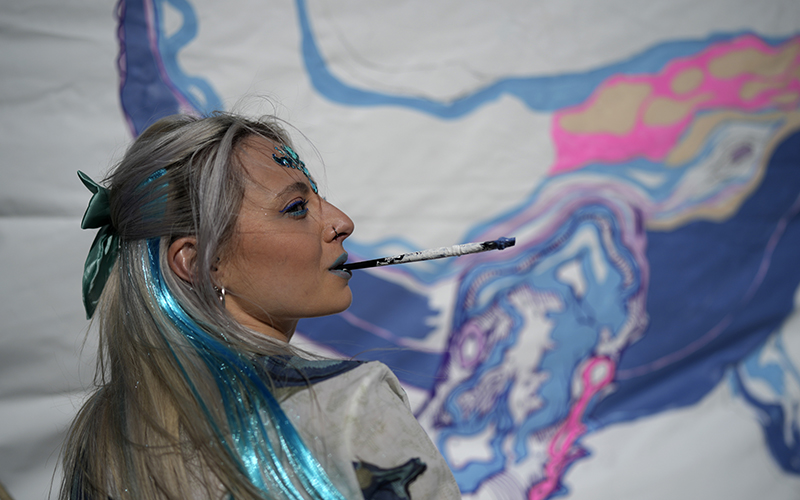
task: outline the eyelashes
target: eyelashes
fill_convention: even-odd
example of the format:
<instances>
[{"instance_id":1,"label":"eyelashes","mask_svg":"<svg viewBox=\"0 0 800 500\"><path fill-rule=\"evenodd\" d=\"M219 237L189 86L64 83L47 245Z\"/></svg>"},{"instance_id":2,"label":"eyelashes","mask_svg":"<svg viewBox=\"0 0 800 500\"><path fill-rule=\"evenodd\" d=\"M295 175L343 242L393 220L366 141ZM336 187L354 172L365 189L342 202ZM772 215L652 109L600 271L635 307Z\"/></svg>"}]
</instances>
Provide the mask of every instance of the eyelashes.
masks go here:
<instances>
[{"instance_id":1,"label":"eyelashes","mask_svg":"<svg viewBox=\"0 0 800 500\"><path fill-rule=\"evenodd\" d=\"M299 218L305 216L308 212L307 206L309 201L302 199L300 200L296 200L292 202L279 212L285 214L291 217Z\"/></svg>"}]
</instances>

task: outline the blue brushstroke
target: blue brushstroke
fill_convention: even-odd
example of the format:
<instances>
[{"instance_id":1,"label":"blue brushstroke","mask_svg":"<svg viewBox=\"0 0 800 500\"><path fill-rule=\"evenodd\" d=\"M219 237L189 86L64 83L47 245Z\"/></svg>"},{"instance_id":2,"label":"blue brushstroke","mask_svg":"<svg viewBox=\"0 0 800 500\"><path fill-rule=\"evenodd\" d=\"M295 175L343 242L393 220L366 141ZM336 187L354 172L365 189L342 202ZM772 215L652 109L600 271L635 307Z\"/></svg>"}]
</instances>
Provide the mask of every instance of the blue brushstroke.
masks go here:
<instances>
[{"instance_id":1,"label":"blue brushstroke","mask_svg":"<svg viewBox=\"0 0 800 500\"><path fill-rule=\"evenodd\" d=\"M771 333L776 331L794 308L793 297L800 283L800 216L792 216L775 250L766 276L751 299L745 304L742 300L759 268L765 248L778 223L778 219L790 209L800 194L800 133L796 133L781 142L770 159L764 178L758 188L742 205L738 212L724 222L695 221L669 232L648 232L647 256L651 269L647 308L651 321L644 336L623 353L618 367L621 371L645 365L681 349L713 328L727 316L731 321L717 338L695 352L660 370L616 382L617 390L595 406L592 417L601 425L627 421L698 402L720 382L727 368L740 361L764 343Z\"/></svg>"},{"instance_id":2,"label":"blue brushstroke","mask_svg":"<svg viewBox=\"0 0 800 500\"><path fill-rule=\"evenodd\" d=\"M121 106L136 137L148 126L162 117L177 113L181 106L169 85L162 80L159 69L159 54L153 51L149 43L148 26L144 3L147 0L121 0L118 5L120 40L120 69L123 74L120 91Z\"/></svg>"},{"instance_id":3,"label":"blue brushstroke","mask_svg":"<svg viewBox=\"0 0 800 500\"><path fill-rule=\"evenodd\" d=\"M733 319L720 336L700 349L657 371L614 381L616 391L603 398L594 398L587 411L590 431L696 403L716 387L730 367L751 355L783 322L793 309L793 295L800 283L800 219L797 202L800 192L800 131L784 140L773 152L762 182L734 216L723 222L696 221L669 232L648 231L647 255L651 268L647 309L652 320L644 336L622 353L618 368L622 371L641 366L689 346L728 315ZM567 416L571 403L569 387L579 363L591 355L603 326L617 332L627 315L626 300L639 289L639 282L624 288L607 252L602 257L612 269L602 284L593 278L588 252L560 256L559 262L579 258L586 281L586 296L579 301L565 284L559 282L553 269L520 272L519 263L568 244L580 225L600 216L613 224L614 215L600 206L587 205L552 235L550 239L515 259L482 265L464 272L454 313L452 336L456 340L463 325L495 306L514 319L510 334L495 345L487 345L488 354L471 375L447 394L442 409L447 413L436 418L437 445L445 451L447 438L473 436L496 426L488 444L493 453L488 460L471 461L454 472L464 493L475 492L481 484L502 470L497 464L507 462L506 450L496 444L513 435L515 460L528 458L527 440L535 433L555 426ZM549 376L535 394L544 404L510 429L503 424L512 416L504 392L495 396L489 413L464 412L463 396L477 387L488 374L500 367L523 325L517 311L507 301L508 294L521 284L539 292L555 293L564 304L564 309L549 313L551 343L535 370ZM796 473L795 465L800 459L797 441L784 442L782 433L786 417L780 405L746 398L769 417L762 422L771 452L787 473ZM762 262L766 247L782 217L788 217L788 224L775 249L765 279L746 302L744 298ZM492 293L493 302L466 309L464 296L475 282L483 289L492 289L492 280L506 280L512 274L517 280ZM620 251L630 269L636 265L616 233L612 247ZM775 382L781 375L772 366L757 372Z\"/></svg>"},{"instance_id":4,"label":"blue brushstroke","mask_svg":"<svg viewBox=\"0 0 800 500\"><path fill-rule=\"evenodd\" d=\"M761 358L767 347L766 342L748 355L740 365L750 379L757 379L769 386L776 395L785 396L785 384L784 379L785 373L782 367L778 363L772 362L762 363Z\"/></svg>"},{"instance_id":5,"label":"blue brushstroke","mask_svg":"<svg viewBox=\"0 0 800 500\"><path fill-rule=\"evenodd\" d=\"M783 335L796 335L794 331L785 328L773 334L766 344L753 351L730 372L731 391L756 409L759 422L762 426L767 444L780 466L787 472L800 473L800 422L792 411L787 416L787 408L797 408L800 402L787 388L787 380L793 379L795 384L800 382L800 374L790 359L783 342ZM761 388L757 391L752 391L747 387L752 386L749 381L759 382ZM770 388L771 394L764 391L765 385Z\"/></svg>"},{"instance_id":6,"label":"blue brushstroke","mask_svg":"<svg viewBox=\"0 0 800 500\"><path fill-rule=\"evenodd\" d=\"M223 111L224 107L221 100L205 78L190 76L183 72L178 61L178 53L196 37L198 30L198 22L193 6L186 0L153 0L156 11L157 19L163 19L165 6L170 5L181 14L183 21L181 26L172 36L166 36L162 22L157 22L159 36L158 40L159 50L164 67L172 83L200 114L207 115L215 111Z\"/></svg>"},{"instance_id":7,"label":"blue brushstroke","mask_svg":"<svg viewBox=\"0 0 800 500\"><path fill-rule=\"evenodd\" d=\"M751 405L759 411L759 422L762 426L766 443L770 451L782 469L787 473L800 474L800 429L796 421L792 422L789 440L786 439L785 429L787 416L781 405L767 403L760 400L748 390L742 380L741 375L734 369L730 378L734 388L735 392Z\"/></svg>"},{"instance_id":8,"label":"blue brushstroke","mask_svg":"<svg viewBox=\"0 0 800 500\"><path fill-rule=\"evenodd\" d=\"M158 119L183 111L203 115L223 109L222 103L210 84L203 78L187 76L180 68L178 61L178 53L195 38L197 31L197 19L192 6L186 0L153 0L155 26L149 26L147 14L147 0L120 0L118 7L119 18L120 50L119 65L123 78L120 89L121 105L134 135L138 135ZM164 7L168 3L179 11L183 19L180 29L170 37L165 37L162 23ZM150 30L155 30L157 47L152 47L149 34Z\"/></svg>"},{"instance_id":9,"label":"blue brushstroke","mask_svg":"<svg viewBox=\"0 0 800 500\"><path fill-rule=\"evenodd\" d=\"M636 268L634 257L625 249L612 211L601 203L582 206L546 240L507 260L477 266L466 271L460 284L454 314L451 344L455 344L467 324L476 319L496 317L498 308L511 322L510 331L494 344L490 342L492 331L485 332L486 343L482 348L484 358L468 377L449 392L443 402L443 412L433 424L439 431L436 442L440 449L446 449L447 439L476 436L491 428L494 433L489 443L493 453L489 459L471 462L453 471L463 493L473 493L485 481L502 470L511 458L503 444L511 438L513 445L513 459L518 462L528 459L530 437L535 433L555 426L568 415L572 402L569 385L580 363L589 357L597 344L600 332L607 328L615 336L627 321L626 305L631 295L639 291L641 283L637 278L624 285L620 262L627 270ZM508 352L516 347L526 323L521 310L508 298L523 288L556 296L564 306L548 313L547 318L552 324L549 347L544 350L536 371L546 376L536 393L543 405L515 423L508 401L508 394L516 380L511 379L500 393L491 396L491 410L484 414L474 410L466 411L463 401L508 361ZM572 288L558 278L558 267L546 263L555 257L560 262L579 261L586 283L585 295L578 297ZM577 236L592 230L600 241L599 224L610 228L612 245L619 259L613 260L605 248L568 250ZM482 290L494 290L497 281L504 284L486 304L478 299L473 307L466 307L466 298L477 285ZM602 282L595 274L592 259L599 257L592 252L598 251L607 268ZM522 264L536 260L539 264L523 271ZM443 365L442 378L447 376L447 368ZM457 344L448 351L458 350Z\"/></svg>"},{"instance_id":10,"label":"blue brushstroke","mask_svg":"<svg viewBox=\"0 0 800 500\"><path fill-rule=\"evenodd\" d=\"M798 385L800 385L800 372L796 366L793 363L787 352L781 336L778 336L775 341L775 346L781 356L782 361L781 366L786 370L787 374L793 378Z\"/></svg>"},{"instance_id":11,"label":"blue brushstroke","mask_svg":"<svg viewBox=\"0 0 800 500\"><path fill-rule=\"evenodd\" d=\"M516 97L533 111L551 112L582 103L605 80L614 75L625 74L656 73L672 60L696 54L713 44L733 39L749 32L714 34L703 40L677 41L660 44L627 60L591 71L543 77L506 77L463 97L447 102L424 98L389 94L355 87L340 80L331 72L319 48L311 25L305 0L296 0L302 40L303 61L313 86L321 95L334 102L350 106L368 107L377 106L393 106L411 109L445 119L460 118L507 94ZM776 45L787 39L782 37L768 39L760 38L768 43Z\"/></svg>"}]
</instances>

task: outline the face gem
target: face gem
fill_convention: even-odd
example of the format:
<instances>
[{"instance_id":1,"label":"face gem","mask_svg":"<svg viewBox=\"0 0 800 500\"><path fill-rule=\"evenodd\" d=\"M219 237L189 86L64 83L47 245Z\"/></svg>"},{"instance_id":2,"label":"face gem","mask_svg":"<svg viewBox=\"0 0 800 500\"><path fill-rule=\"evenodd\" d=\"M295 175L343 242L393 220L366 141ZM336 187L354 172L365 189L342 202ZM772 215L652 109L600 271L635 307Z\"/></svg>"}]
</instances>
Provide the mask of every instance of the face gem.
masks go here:
<instances>
[{"instance_id":1,"label":"face gem","mask_svg":"<svg viewBox=\"0 0 800 500\"><path fill-rule=\"evenodd\" d=\"M279 156L273 153L272 157L275 162L287 168L295 169L301 171L308 179L312 189L316 195L318 192L318 188L315 182L311 177L309 172L304 163L299 158L296 152L291 147L284 145L279 146L275 146L275 150L284 155L283 156Z\"/></svg>"}]
</instances>

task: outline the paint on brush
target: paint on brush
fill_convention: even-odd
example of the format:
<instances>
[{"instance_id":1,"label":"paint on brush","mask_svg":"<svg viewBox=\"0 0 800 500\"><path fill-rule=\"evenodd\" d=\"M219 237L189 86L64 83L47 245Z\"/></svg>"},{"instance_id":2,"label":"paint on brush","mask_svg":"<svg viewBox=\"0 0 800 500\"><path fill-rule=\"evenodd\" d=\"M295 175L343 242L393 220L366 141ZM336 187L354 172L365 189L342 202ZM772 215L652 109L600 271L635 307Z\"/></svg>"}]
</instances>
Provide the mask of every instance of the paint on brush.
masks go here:
<instances>
[{"instance_id":1,"label":"paint on brush","mask_svg":"<svg viewBox=\"0 0 800 500\"><path fill-rule=\"evenodd\" d=\"M338 269L352 270L423 261L457 256L493 250L501 250L511 247L515 245L515 238L509 238L501 237L496 240L474 243L470 243L401 254L394 256L387 257L354 263L344 264L338 267Z\"/></svg>"}]
</instances>

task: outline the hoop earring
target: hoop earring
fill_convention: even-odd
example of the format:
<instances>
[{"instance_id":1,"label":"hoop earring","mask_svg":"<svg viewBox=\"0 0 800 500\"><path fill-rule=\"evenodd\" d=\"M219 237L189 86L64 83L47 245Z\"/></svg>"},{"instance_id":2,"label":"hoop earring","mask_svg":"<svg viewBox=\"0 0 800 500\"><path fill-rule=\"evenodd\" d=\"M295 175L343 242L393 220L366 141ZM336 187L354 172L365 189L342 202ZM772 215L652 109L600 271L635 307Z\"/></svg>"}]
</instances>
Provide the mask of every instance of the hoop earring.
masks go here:
<instances>
[{"instance_id":1,"label":"hoop earring","mask_svg":"<svg viewBox=\"0 0 800 500\"><path fill-rule=\"evenodd\" d=\"M223 306L225 305L225 297L227 292L225 288L224 287L220 287L214 286L214 289L217 293L218 297L220 301Z\"/></svg>"}]
</instances>

